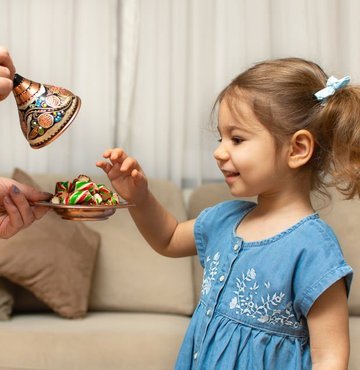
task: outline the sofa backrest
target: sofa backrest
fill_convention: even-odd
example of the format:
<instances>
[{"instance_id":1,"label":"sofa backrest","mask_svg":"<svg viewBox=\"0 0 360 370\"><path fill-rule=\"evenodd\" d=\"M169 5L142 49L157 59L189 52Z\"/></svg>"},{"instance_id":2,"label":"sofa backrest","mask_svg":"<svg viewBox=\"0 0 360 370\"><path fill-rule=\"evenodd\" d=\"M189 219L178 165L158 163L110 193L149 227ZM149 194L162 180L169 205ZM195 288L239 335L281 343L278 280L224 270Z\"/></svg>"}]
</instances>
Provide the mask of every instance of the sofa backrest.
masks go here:
<instances>
[{"instance_id":1,"label":"sofa backrest","mask_svg":"<svg viewBox=\"0 0 360 370\"><path fill-rule=\"evenodd\" d=\"M101 239L100 249L97 258L89 301L89 310L128 311L177 313L178 314L190 315L194 308L194 291L192 265L192 258L171 259L161 256L151 249L138 231L126 209L119 209L108 219L104 221L86 221L86 225L100 233ZM186 213L181 190L170 181L149 179L149 186L161 203L180 220L186 220ZM57 181L71 180L79 174L72 176L64 174L32 174L33 179L40 185L43 190L53 193ZM111 186L105 175L89 175L94 182ZM28 301L29 309L34 307L34 302L30 302L29 297L18 296L17 298L21 303L21 308L25 309ZM62 222L79 222L65 220Z\"/></svg>"},{"instance_id":2,"label":"sofa backrest","mask_svg":"<svg viewBox=\"0 0 360 370\"><path fill-rule=\"evenodd\" d=\"M360 200L343 200L343 197L336 191L330 189L332 198L331 201L314 197L313 202L315 208L323 219L333 228L341 244L346 261L350 264L354 271L354 277L352 283L349 300L350 315L360 315L360 229L359 225L360 215ZM188 218L194 218L205 208L225 200L234 199L230 193L226 184L222 183L213 183L200 186L191 193L188 204ZM197 260L194 260L194 272L196 280L196 297L199 298L199 290L201 286L202 274L202 269ZM255 197L249 200L256 201Z\"/></svg>"},{"instance_id":3,"label":"sofa backrest","mask_svg":"<svg viewBox=\"0 0 360 370\"><path fill-rule=\"evenodd\" d=\"M328 223L333 229L340 243L346 260L353 269L354 273L349 299L349 306L350 314L355 315L360 315L360 229L359 225L360 215L360 199L350 200L345 200L343 196L337 191L330 189L331 200L313 198L313 204L318 211L322 219Z\"/></svg>"}]
</instances>

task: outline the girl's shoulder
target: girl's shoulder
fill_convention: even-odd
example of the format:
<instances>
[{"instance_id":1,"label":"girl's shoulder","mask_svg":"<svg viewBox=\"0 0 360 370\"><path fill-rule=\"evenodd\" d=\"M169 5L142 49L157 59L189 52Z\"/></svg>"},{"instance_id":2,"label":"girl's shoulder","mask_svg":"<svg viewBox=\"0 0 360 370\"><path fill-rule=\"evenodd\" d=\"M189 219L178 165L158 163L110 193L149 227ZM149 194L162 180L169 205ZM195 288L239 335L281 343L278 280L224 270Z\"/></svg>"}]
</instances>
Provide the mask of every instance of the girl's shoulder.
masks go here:
<instances>
[{"instance_id":1,"label":"girl's shoulder","mask_svg":"<svg viewBox=\"0 0 360 370\"><path fill-rule=\"evenodd\" d=\"M330 225L328 224L316 213L312 216L308 217L307 222L304 222L301 228L301 232L297 234L301 238L305 238L314 242L316 241L319 246L322 245L329 249L329 245L333 245L335 248L339 248L339 242L334 231ZM313 243L308 243L311 245Z\"/></svg>"},{"instance_id":2,"label":"girl's shoulder","mask_svg":"<svg viewBox=\"0 0 360 370\"><path fill-rule=\"evenodd\" d=\"M206 208L201 212L197 218L197 222L214 222L214 221L222 223L227 220L228 221L232 219L239 219L243 216L249 211L256 206L256 203L248 201L242 200L228 200L219 203L210 207Z\"/></svg>"}]
</instances>

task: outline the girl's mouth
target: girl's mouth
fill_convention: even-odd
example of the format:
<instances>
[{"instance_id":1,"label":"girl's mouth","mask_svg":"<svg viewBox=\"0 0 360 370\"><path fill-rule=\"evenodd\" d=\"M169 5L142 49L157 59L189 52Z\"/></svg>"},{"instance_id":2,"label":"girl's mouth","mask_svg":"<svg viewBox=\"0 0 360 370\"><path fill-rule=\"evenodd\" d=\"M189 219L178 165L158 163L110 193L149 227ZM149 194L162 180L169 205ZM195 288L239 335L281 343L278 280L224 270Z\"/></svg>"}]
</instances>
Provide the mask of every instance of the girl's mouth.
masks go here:
<instances>
[{"instance_id":1,"label":"girl's mouth","mask_svg":"<svg viewBox=\"0 0 360 370\"><path fill-rule=\"evenodd\" d=\"M231 183L237 179L240 174L239 172L226 171L222 171L225 178L225 180L227 183Z\"/></svg>"}]
</instances>

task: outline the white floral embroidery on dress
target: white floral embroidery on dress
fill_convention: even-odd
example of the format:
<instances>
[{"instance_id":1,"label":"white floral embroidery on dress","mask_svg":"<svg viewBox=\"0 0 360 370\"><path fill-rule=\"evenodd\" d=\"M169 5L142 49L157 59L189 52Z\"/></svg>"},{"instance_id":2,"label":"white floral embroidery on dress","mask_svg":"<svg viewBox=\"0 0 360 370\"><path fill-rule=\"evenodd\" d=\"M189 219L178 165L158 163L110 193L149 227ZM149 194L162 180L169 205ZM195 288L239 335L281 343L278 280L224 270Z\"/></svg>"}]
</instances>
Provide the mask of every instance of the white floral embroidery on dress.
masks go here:
<instances>
[{"instance_id":1,"label":"white floral embroidery on dress","mask_svg":"<svg viewBox=\"0 0 360 370\"><path fill-rule=\"evenodd\" d=\"M263 295L257 293L261 290L259 284L256 280L256 270L252 268L247 271L247 274L242 273L242 277L236 279L237 290L233 292L236 294L231 300L229 305L230 309L235 310L236 314L249 316L262 323L276 324L290 326L296 328L302 327L301 323L296 320L293 309L293 304L291 301L285 304L285 308L281 309L277 308L281 303L284 308L285 293L281 292L270 292L271 285L269 281L264 282L263 285L266 291L267 292Z\"/></svg>"},{"instance_id":2,"label":"white floral embroidery on dress","mask_svg":"<svg viewBox=\"0 0 360 370\"><path fill-rule=\"evenodd\" d=\"M205 262L204 270L203 279L201 290L202 295L206 295L208 294L210 290L212 285L212 281L214 281L217 274L220 256L220 252L217 252L211 259L208 255Z\"/></svg>"}]
</instances>

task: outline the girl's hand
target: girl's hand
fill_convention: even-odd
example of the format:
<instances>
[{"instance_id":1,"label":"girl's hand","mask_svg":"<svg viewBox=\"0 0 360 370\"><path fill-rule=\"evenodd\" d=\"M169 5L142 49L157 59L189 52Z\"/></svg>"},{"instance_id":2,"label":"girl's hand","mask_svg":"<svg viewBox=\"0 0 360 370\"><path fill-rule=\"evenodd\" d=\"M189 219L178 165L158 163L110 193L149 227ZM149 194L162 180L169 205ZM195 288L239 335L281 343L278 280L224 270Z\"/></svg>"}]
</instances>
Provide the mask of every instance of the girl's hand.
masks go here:
<instances>
[{"instance_id":1,"label":"girl's hand","mask_svg":"<svg viewBox=\"0 0 360 370\"><path fill-rule=\"evenodd\" d=\"M147 180L141 168L136 160L130 157L120 148L107 150L102 156L109 161L100 161L95 164L104 170L117 193L126 200L136 205L136 207L130 207L129 212L135 223L143 236L154 250L162 255L172 257L178 257L195 255L196 251L194 235L194 220L180 223L161 205L149 190Z\"/></svg>"},{"instance_id":2,"label":"girl's hand","mask_svg":"<svg viewBox=\"0 0 360 370\"><path fill-rule=\"evenodd\" d=\"M34 221L39 219L48 211L48 207L32 206L31 202L43 200L47 200L51 197L51 193L46 193L39 191L32 187L22 184L10 179L4 178L0 178L0 238L7 239L14 235L19 231L31 225Z\"/></svg>"},{"instance_id":3,"label":"girl's hand","mask_svg":"<svg viewBox=\"0 0 360 370\"><path fill-rule=\"evenodd\" d=\"M5 48L0 46L0 101L4 99L11 93L13 86L13 80L15 72L15 68L9 53Z\"/></svg>"},{"instance_id":4,"label":"girl's hand","mask_svg":"<svg viewBox=\"0 0 360 370\"><path fill-rule=\"evenodd\" d=\"M141 204L141 202L148 194L148 187L147 180L139 164L135 159L130 157L120 148L106 150L102 156L110 161L98 161L95 166L102 168L107 175L117 193L125 200L137 204Z\"/></svg>"}]
</instances>

